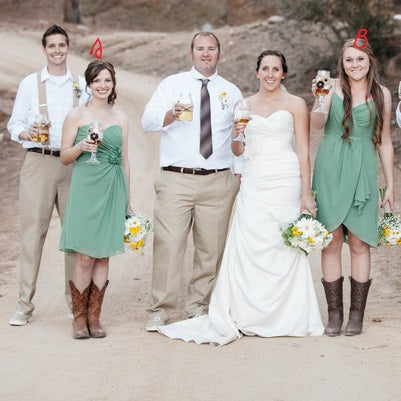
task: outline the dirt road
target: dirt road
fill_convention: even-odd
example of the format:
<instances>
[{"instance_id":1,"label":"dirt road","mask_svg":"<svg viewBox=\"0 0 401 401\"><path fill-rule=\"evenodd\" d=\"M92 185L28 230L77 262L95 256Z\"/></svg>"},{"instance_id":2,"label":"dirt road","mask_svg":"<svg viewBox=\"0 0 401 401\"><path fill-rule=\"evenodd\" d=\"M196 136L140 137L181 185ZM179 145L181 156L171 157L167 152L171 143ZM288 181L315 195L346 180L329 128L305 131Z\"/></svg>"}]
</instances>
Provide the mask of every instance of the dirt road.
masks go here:
<instances>
[{"instance_id":1,"label":"dirt road","mask_svg":"<svg viewBox=\"0 0 401 401\"><path fill-rule=\"evenodd\" d=\"M63 254L57 250L61 226L55 215L52 220L45 246L35 300L34 321L23 327L10 327L8 320L14 309L17 296L17 258L13 257L8 267L0 272L0 400L9 401L216 401L221 400L244 401L397 401L401 400L401 342L400 249L381 249L373 251L373 283L366 313L366 321L363 335L355 337L272 338L268 339L246 337L222 348L171 340L154 333L144 331L149 292L152 259L151 246L147 248L144 257L130 252L111 258L110 284L105 299L102 318L108 335L105 339L78 341L71 339L71 325L63 297ZM129 114L131 129L130 150L133 204L136 210L151 216L154 201L153 181L158 169L158 134L144 134L140 126L140 117L144 106L157 82L152 79L117 69L118 95L117 104ZM38 41L39 33L32 35L27 31L23 36L15 37L9 32L0 32L0 40L3 44L0 62L0 88L15 87L23 76L42 67L44 60ZM1 205L3 257L7 258L6 243L17 238L19 224L16 193L11 191L7 202ZM320 280L320 261L317 253L311 255L311 264L323 317L327 318ZM70 55L70 66L81 73L87 65L87 60ZM191 264L192 248L189 243L182 289L189 278L188 272ZM348 249L344 251L345 276L349 271ZM5 182L2 178L0 189L4 196ZM346 283L345 292L347 306L349 287ZM397 170L397 183L401 176ZM312 145L316 149L316 137Z\"/></svg>"}]
</instances>

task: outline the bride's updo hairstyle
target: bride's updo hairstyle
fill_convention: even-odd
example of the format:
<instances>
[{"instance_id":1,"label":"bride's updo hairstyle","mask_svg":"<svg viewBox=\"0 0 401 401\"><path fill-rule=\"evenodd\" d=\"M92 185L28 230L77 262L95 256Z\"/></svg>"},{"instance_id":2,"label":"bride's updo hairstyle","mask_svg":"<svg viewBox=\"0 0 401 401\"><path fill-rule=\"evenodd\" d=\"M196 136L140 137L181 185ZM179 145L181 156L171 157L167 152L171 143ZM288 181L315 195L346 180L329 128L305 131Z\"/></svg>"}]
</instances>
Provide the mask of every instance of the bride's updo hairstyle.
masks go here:
<instances>
[{"instance_id":1,"label":"bride's updo hairstyle","mask_svg":"<svg viewBox=\"0 0 401 401\"><path fill-rule=\"evenodd\" d=\"M343 58L345 50L350 47L354 47L367 55L369 60L369 70L366 77L367 83L367 88L365 100L370 114L370 118L372 118L372 111L368 102L370 97L373 100L376 114L375 132L372 140L376 148L381 145L381 133L383 126L384 102L384 96L379 82L378 73L377 62L371 47L364 39L360 38L355 43L354 39L347 40L341 49L337 68L338 68L340 83L343 95L344 116L342 121L342 125L344 130L342 137L345 141L349 142L348 138L351 132L352 126L352 103L351 88L347 74L345 72L343 64Z\"/></svg>"},{"instance_id":2,"label":"bride's updo hairstyle","mask_svg":"<svg viewBox=\"0 0 401 401\"><path fill-rule=\"evenodd\" d=\"M262 59L266 56L274 56L278 57L281 61L282 67L284 74L286 74L288 70L287 62L286 61L285 57L280 51L276 50L267 50L265 51L264 51L258 56L257 61L256 67L256 71L259 71Z\"/></svg>"},{"instance_id":3,"label":"bride's updo hairstyle","mask_svg":"<svg viewBox=\"0 0 401 401\"><path fill-rule=\"evenodd\" d=\"M112 91L108 98L108 103L113 105L117 97L117 94L115 89L116 85L115 71L113 65L106 61L100 59L91 62L88 66L85 72L85 78L87 86L93 83L94 79L98 76L101 71L105 69L109 71L112 79L113 85Z\"/></svg>"}]
</instances>

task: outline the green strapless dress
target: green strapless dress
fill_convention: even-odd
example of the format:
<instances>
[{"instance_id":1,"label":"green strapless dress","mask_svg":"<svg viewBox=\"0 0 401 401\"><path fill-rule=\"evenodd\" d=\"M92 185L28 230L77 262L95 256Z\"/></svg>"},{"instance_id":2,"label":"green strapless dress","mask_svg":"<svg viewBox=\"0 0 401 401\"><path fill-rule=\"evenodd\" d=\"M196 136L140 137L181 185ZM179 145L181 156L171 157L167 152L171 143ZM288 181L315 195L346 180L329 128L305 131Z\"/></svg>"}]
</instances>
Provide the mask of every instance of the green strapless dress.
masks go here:
<instances>
[{"instance_id":1,"label":"green strapless dress","mask_svg":"<svg viewBox=\"0 0 401 401\"><path fill-rule=\"evenodd\" d=\"M96 258L107 257L124 252L124 231L128 194L126 178L122 166L122 132L120 126L112 125L103 131L103 140L96 154L100 164L94 165L85 163L90 157L90 152L83 152L75 162L70 188L60 242L60 250L67 252L78 252ZM88 126L79 127L75 143L80 141L87 136Z\"/></svg>"},{"instance_id":2,"label":"green strapless dress","mask_svg":"<svg viewBox=\"0 0 401 401\"><path fill-rule=\"evenodd\" d=\"M352 111L353 127L349 138L351 142L347 143L342 139L343 129L341 124L344 113L343 100L335 93L332 98L330 110L323 137L318 149L314 166L312 187L317 193L316 200L318 208L317 219L324 224L328 231L333 231L341 225L345 227L344 233L346 242L347 229L361 240L373 247L378 246L378 226L377 222L378 210L377 155L372 140L376 118L376 115L373 102L365 103L354 107Z\"/></svg>"}]
</instances>

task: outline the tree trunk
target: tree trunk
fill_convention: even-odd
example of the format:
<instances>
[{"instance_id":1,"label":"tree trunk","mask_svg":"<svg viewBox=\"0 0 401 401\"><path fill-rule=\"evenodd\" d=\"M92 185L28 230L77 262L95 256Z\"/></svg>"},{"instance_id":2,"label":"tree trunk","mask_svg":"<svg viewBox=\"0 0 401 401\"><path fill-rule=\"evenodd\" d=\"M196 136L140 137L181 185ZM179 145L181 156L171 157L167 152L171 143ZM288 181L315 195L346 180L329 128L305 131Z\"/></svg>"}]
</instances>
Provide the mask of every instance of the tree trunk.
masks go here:
<instances>
[{"instance_id":1,"label":"tree trunk","mask_svg":"<svg viewBox=\"0 0 401 401\"><path fill-rule=\"evenodd\" d=\"M77 23L75 24L81 23L81 17L79 7L79 0L64 0L64 21L66 22Z\"/></svg>"}]
</instances>

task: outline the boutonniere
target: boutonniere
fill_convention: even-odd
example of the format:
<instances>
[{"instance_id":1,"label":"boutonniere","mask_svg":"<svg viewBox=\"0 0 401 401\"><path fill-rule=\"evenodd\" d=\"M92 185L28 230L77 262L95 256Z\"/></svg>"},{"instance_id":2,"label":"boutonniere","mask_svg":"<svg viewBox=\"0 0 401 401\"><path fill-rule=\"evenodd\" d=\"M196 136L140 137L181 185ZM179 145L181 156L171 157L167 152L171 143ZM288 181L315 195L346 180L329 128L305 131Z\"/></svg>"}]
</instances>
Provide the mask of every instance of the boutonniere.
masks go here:
<instances>
[{"instance_id":1,"label":"boutonniere","mask_svg":"<svg viewBox=\"0 0 401 401\"><path fill-rule=\"evenodd\" d=\"M229 106L229 102L228 95L226 91L223 91L221 94L220 92L219 99L221 103L221 106L223 110Z\"/></svg>"},{"instance_id":2,"label":"boutonniere","mask_svg":"<svg viewBox=\"0 0 401 401\"><path fill-rule=\"evenodd\" d=\"M80 87L78 82L77 81L73 81L73 90L75 94L76 97L79 98L80 98L81 94L81 87Z\"/></svg>"}]
</instances>

